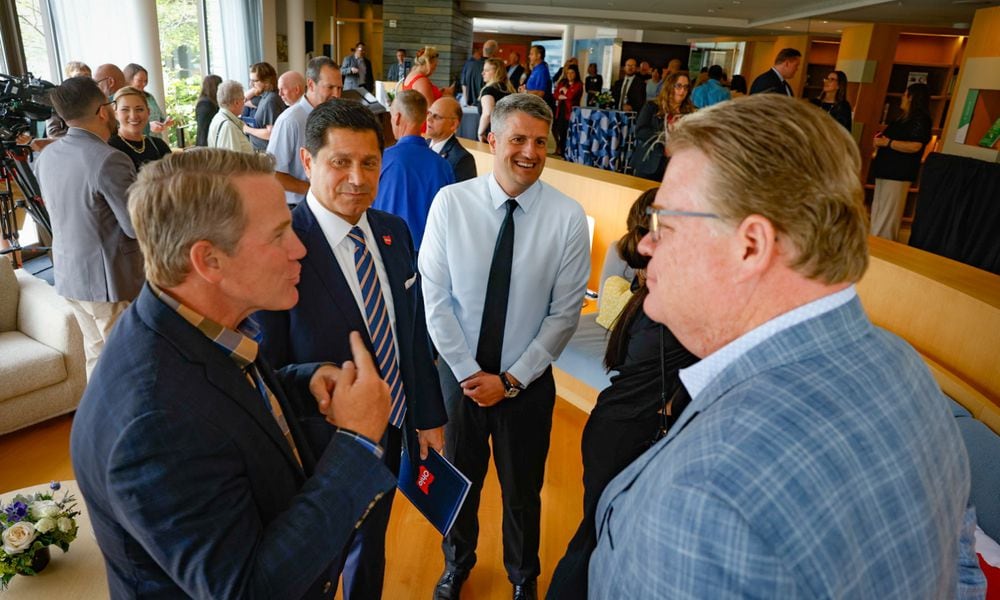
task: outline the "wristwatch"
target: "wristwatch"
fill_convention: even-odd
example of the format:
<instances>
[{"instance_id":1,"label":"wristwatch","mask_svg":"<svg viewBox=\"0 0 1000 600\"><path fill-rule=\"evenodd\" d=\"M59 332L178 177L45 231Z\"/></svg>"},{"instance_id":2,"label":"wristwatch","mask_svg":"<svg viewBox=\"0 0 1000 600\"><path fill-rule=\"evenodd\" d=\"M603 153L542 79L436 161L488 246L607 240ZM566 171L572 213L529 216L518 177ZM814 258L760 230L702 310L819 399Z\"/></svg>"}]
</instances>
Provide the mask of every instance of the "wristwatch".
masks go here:
<instances>
[{"instance_id":1,"label":"wristwatch","mask_svg":"<svg viewBox=\"0 0 1000 600\"><path fill-rule=\"evenodd\" d=\"M504 398L514 398L521 392L523 388L512 383L505 372L499 374L499 376L504 387Z\"/></svg>"}]
</instances>

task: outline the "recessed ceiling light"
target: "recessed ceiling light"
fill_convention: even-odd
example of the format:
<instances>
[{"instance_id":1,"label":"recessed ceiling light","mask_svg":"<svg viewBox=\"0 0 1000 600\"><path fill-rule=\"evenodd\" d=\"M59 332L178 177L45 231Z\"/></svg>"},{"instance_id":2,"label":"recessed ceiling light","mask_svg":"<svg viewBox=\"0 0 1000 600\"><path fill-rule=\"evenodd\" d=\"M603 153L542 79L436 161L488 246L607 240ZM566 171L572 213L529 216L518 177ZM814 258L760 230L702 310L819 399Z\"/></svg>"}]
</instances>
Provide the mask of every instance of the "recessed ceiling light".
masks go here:
<instances>
[{"instance_id":1,"label":"recessed ceiling light","mask_svg":"<svg viewBox=\"0 0 1000 600\"><path fill-rule=\"evenodd\" d=\"M827 24L830 22L826 20L825 20L821 22L823 22L823 24Z\"/></svg>"},{"instance_id":2,"label":"recessed ceiling light","mask_svg":"<svg viewBox=\"0 0 1000 600\"><path fill-rule=\"evenodd\" d=\"M708 8L707 11L708 13L712 13L716 12L716 9L712 8Z\"/></svg>"},{"instance_id":3,"label":"recessed ceiling light","mask_svg":"<svg viewBox=\"0 0 1000 600\"><path fill-rule=\"evenodd\" d=\"M791 26L790 25L786 25L785 27L784 25L784 29L791 29Z\"/></svg>"},{"instance_id":4,"label":"recessed ceiling light","mask_svg":"<svg viewBox=\"0 0 1000 600\"><path fill-rule=\"evenodd\" d=\"M735 5L741 5L742 3L742 1L740 0L732 0L732 4Z\"/></svg>"}]
</instances>

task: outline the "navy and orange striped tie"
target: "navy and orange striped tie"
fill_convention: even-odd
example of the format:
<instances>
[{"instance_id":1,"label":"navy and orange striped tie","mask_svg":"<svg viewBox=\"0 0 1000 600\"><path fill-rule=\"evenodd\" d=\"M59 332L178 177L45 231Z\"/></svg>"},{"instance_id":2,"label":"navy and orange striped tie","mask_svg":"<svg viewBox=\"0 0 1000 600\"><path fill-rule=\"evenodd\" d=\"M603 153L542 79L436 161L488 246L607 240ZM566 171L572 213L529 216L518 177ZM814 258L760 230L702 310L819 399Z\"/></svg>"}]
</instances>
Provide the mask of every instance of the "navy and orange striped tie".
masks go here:
<instances>
[{"instance_id":1,"label":"navy and orange striped tie","mask_svg":"<svg viewBox=\"0 0 1000 600\"><path fill-rule=\"evenodd\" d=\"M389 386L392 402L389 423L395 427L401 428L406 410L405 398L395 344L393 340L391 325L374 261L367 247L364 232L355 225L348 234L355 244L354 258L365 310L368 329L381 375Z\"/></svg>"}]
</instances>

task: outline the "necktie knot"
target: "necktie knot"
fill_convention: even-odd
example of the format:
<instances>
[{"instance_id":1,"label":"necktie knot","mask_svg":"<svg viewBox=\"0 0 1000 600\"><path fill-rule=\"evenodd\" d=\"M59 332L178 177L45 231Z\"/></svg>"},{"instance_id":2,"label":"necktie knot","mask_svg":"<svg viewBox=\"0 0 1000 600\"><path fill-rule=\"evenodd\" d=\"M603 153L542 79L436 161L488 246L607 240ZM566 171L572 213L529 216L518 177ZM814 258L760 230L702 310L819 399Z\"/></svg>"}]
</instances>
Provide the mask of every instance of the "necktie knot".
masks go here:
<instances>
[{"instance_id":1,"label":"necktie knot","mask_svg":"<svg viewBox=\"0 0 1000 600\"><path fill-rule=\"evenodd\" d=\"M514 211L519 205L516 199L510 197L506 202L506 207L508 215L512 215Z\"/></svg>"},{"instance_id":2,"label":"necktie knot","mask_svg":"<svg viewBox=\"0 0 1000 600\"><path fill-rule=\"evenodd\" d=\"M363 252L366 248L366 242L363 230L359 226L355 226L349 231L348 235L354 242L356 246L355 252Z\"/></svg>"}]
</instances>

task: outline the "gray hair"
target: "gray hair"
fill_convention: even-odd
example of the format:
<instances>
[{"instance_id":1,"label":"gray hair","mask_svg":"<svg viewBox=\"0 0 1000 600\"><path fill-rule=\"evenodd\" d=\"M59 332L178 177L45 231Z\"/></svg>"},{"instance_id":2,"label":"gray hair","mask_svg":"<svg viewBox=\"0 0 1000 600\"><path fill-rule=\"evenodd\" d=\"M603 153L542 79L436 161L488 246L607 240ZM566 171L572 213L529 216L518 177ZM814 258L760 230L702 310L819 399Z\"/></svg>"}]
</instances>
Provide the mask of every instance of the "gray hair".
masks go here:
<instances>
[{"instance_id":1,"label":"gray hair","mask_svg":"<svg viewBox=\"0 0 1000 600\"><path fill-rule=\"evenodd\" d=\"M218 104L222 107L227 107L239 100L244 99L244 91L243 86L239 82L232 80L227 80L219 84L216 95Z\"/></svg>"},{"instance_id":2,"label":"gray hair","mask_svg":"<svg viewBox=\"0 0 1000 600\"><path fill-rule=\"evenodd\" d=\"M318 83L323 68L328 66L332 68L338 68L336 64L328 57L324 56L318 56L313 58L308 62L305 74L306 78L314 83Z\"/></svg>"},{"instance_id":3,"label":"gray hair","mask_svg":"<svg viewBox=\"0 0 1000 600\"><path fill-rule=\"evenodd\" d=\"M267 154L245 153L213 148L202 148L181 153L174 153L144 166L129 190L129 212L143 255L147 280L161 287L173 287L182 283L190 271L190 249L197 241L206 240L229 255L234 254L247 225L242 198L232 183L232 178L243 175L274 174L274 158Z\"/></svg>"},{"instance_id":4,"label":"gray hair","mask_svg":"<svg viewBox=\"0 0 1000 600\"><path fill-rule=\"evenodd\" d=\"M550 127L553 120L552 111L543 99L535 95L526 93L515 93L507 96L497 102L491 116L490 122L492 131L497 132L505 130L507 118L515 112L523 112L529 116L545 121Z\"/></svg>"}]
</instances>

